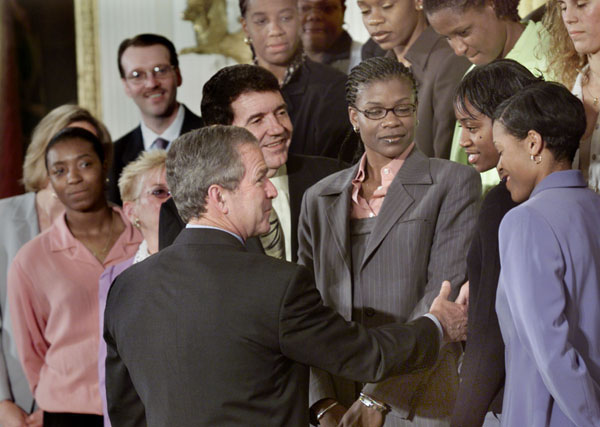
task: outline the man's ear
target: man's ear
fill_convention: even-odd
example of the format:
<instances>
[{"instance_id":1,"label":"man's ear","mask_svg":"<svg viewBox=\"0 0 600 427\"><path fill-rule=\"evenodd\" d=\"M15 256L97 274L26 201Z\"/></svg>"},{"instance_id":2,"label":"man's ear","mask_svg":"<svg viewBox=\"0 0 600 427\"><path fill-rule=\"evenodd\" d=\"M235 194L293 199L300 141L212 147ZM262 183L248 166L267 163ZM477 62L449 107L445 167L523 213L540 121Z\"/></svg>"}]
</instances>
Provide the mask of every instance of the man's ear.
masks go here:
<instances>
[{"instance_id":1,"label":"man's ear","mask_svg":"<svg viewBox=\"0 0 600 427\"><path fill-rule=\"evenodd\" d=\"M543 140L541 134L534 130L529 130L527 136L527 147L530 155L537 156L541 154L545 145Z\"/></svg>"},{"instance_id":2,"label":"man's ear","mask_svg":"<svg viewBox=\"0 0 600 427\"><path fill-rule=\"evenodd\" d=\"M209 187L207 194L207 202L215 208L222 213L226 215L228 212L227 199L225 193L225 189L218 185L214 184Z\"/></svg>"},{"instance_id":3,"label":"man's ear","mask_svg":"<svg viewBox=\"0 0 600 427\"><path fill-rule=\"evenodd\" d=\"M176 67L174 71L175 71L177 80L177 87L180 87L182 83L182 78L181 73L179 67Z\"/></svg>"}]
</instances>

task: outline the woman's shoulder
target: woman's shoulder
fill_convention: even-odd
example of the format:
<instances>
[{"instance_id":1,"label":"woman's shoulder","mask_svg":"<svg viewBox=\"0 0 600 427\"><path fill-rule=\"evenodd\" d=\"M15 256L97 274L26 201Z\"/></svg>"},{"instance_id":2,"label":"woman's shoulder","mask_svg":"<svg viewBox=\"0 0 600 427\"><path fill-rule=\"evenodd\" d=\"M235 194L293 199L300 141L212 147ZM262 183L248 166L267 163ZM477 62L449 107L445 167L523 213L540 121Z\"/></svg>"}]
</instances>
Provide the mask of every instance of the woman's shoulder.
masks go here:
<instances>
[{"instance_id":1,"label":"woman's shoulder","mask_svg":"<svg viewBox=\"0 0 600 427\"><path fill-rule=\"evenodd\" d=\"M0 215L5 221L14 219L25 220L35 219L37 223L37 214L35 208L35 192L29 192L27 193L2 199L0 199Z\"/></svg>"}]
</instances>

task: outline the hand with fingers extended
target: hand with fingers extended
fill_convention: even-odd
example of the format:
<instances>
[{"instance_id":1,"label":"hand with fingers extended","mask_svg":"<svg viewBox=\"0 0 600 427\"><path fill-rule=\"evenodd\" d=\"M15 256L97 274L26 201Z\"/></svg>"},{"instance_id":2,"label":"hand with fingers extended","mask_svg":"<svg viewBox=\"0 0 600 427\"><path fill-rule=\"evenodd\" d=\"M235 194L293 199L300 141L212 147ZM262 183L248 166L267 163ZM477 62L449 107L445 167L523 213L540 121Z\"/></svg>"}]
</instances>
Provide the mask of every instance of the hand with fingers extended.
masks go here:
<instances>
[{"instance_id":1,"label":"hand with fingers extended","mask_svg":"<svg viewBox=\"0 0 600 427\"><path fill-rule=\"evenodd\" d=\"M449 281L444 281L439 294L434 300L429 311L439 320L442 326L444 334L444 342L448 342L461 341L466 339L467 325L467 306L459 304L448 300L451 290L451 285Z\"/></svg>"}]
</instances>

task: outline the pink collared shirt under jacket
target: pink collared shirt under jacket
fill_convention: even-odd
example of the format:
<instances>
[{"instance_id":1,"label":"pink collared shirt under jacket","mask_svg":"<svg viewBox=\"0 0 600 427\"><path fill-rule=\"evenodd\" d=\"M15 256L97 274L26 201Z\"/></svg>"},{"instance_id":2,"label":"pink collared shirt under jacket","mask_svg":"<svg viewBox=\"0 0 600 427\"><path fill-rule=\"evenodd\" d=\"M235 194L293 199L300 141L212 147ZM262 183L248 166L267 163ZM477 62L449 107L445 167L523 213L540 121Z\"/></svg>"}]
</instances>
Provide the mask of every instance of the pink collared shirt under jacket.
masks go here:
<instances>
[{"instance_id":1,"label":"pink collared shirt under jacket","mask_svg":"<svg viewBox=\"0 0 600 427\"><path fill-rule=\"evenodd\" d=\"M374 191L370 200L366 200L360 193L363 183L366 178L366 174L365 170L367 160L366 153L360 158L360 163L356 177L352 181L352 207L351 218L356 219L362 219L377 216L380 210L390 185L416 143L412 142L397 158L393 159L381 169L381 185Z\"/></svg>"},{"instance_id":2,"label":"pink collared shirt under jacket","mask_svg":"<svg viewBox=\"0 0 600 427\"><path fill-rule=\"evenodd\" d=\"M142 240L141 234L131 225L118 208L114 207L126 225L125 229L108 254L102 265L83 244L73 237L67 226L64 215L58 218L50 228L23 246L16 255L9 271L8 280L8 297L16 344L21 362L38 406L45 411L102 414L102 408L98 385L98 345L100 333L98 325L98 280L105 268L119 263L133 256Z\"/></svg>"}]
</instances>

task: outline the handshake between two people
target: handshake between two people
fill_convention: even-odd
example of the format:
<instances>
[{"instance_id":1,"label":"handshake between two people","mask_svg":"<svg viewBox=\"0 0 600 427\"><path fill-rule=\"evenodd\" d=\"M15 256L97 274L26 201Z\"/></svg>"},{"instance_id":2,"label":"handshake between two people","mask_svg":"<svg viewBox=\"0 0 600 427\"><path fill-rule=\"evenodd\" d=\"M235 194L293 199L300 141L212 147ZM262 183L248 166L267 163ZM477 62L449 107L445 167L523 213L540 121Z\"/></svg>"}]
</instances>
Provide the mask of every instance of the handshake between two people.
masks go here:
<instances>
[{"instance_id":1,"label":"handshake between two people","mask_svg":"<svg viewBox=\"0 0 600 427\"><path fill-rule=\"evenodd\" d=\"M454 302L450 301L449 297L451 293L451 285L449 281L444 281L439 294L434 300L430 308L429 313L435 316L439 321L443 329L444 343L460 341L466 340L467 327L468 299L468 281L461 288L459 295Z\"/></svg>"},{"instance_id":2,"label":"handshake between two people","mask_svg":"<svg viewBox=\"0 0 600 427\"><path fill-rule=\"evenodd\" d=\"M443 331L443 344L447 343L466 340L467 328L468 296L469 285L467 281L462 287L456 301L450 301L451 285L449 281L444 281L439 294L434 300L430 308L429 313L435 316L441 324ZM332 399L325 399L319 403L321 408L327 408L320 420L320 427L381 427L385 420L385 413L377 409L372 405L367 406L359 399L348 409ZM380 402L384 407L386 402Z\"/></svg>"}]
</instances>

